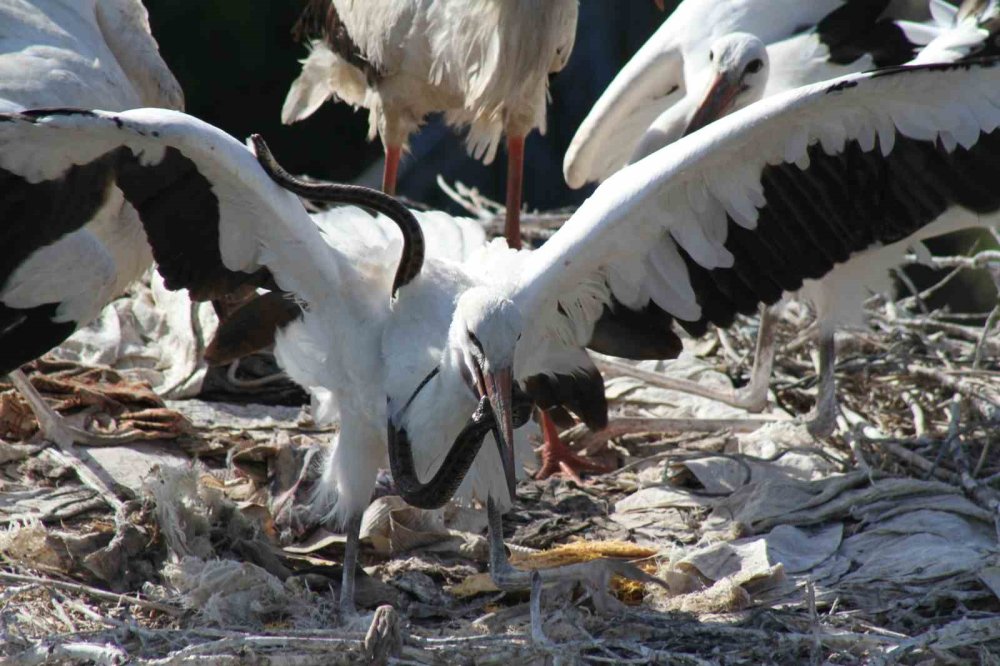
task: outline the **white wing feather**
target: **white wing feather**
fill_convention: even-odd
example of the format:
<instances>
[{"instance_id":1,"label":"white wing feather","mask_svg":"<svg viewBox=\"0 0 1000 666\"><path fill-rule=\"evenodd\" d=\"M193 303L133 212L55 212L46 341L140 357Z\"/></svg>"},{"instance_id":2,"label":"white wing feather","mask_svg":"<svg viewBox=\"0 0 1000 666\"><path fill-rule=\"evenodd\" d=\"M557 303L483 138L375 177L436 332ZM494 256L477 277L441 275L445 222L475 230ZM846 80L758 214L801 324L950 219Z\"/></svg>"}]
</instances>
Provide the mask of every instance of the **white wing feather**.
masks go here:
<instances>
[{"instance_id":1,"label":"white wing feather","mask_svg":"<svg viewBox=\"0 0 1000 666\"><path fill-rule=\"evenodd\" d=\"M690 183L705 182L707 191L697 188L697 199L707 195L731 212L753 202L762 205L759 177L765 165L783 162L805 164L806 148L831 134L831 126L840 125L834 144L877 131L888 144L897 131L914 139L967 141L1000 125L1000 61L949 67L903 68L888 73L852 75L774 96L716 122L610 177L551 239L524 262L514 298L524 312L534 313L526 320L536 322L535 339L560 338L565 344L583 346L588 340L576 334L593 326L594 320L570 322L560 312L581 312L571 303L594 300L594 281L604 281L604 300L611 298L607 275L615 274L615 290L634 297L638 285L622 285L622 276L637 276L623 266L641 261L666 233L687 248L690 254L709 266L725 253L725 236L708 230L709 221L695 210L713 211L715 206L691 206ZM660 305L670 305L678 296L687 299L667 309L675 316L688 319L695 312L685 264L673 258L668 278L674 283L670 296L654 297ZM653 261L660 276L667 277L666 256L659 252Z\"/></svg>"},{"instance_id":2,"label":"white wing feather","mask_svg":"<svg viewBox=\"0 0 1000 666\"><path fill-rule=\"evenodd\" d=\"M213 126L181 113L154 108L120 112L55 113L33 119L15 115L0 118L0 167L37 178L58 176L72 164L82 164L123 147L131 151L143 165L158 165L170 147L179 151L208 180L218 200L219 245L223 264L230 270L252 272L266 265L280 287L306 304L303 325L311 344L303 344L305 335L278 335L276 356L285 361L292 378L305 386L323 385L330 388L345 418L327 470L328 477L320 503L338 517L362 509L370 496L380 458L372 449L384 452L386 407L380 335L389 311L392 271L360 262L324 237L296 197L273 182L246 146ZM377 466L368 474L362 471L369 462Z\"/></svg>"}]
</instances>

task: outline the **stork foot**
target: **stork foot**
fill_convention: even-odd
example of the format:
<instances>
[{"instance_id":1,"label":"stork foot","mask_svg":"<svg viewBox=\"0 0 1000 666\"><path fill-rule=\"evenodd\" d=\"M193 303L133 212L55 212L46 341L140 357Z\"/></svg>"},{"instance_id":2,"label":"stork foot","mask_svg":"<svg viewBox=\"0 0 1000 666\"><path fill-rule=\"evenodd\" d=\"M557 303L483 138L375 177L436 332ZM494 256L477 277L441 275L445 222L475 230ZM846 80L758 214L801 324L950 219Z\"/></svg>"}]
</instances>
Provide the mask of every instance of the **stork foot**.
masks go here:
<instances>
[{"instance_id":1,"label":"stork foot","mask_svg":"<svg viewBox=\"0 0 1000 666\"><path fill-rule=\"evenodd\" d=\"M604 474L614 470L610 467L587 459L575 453L561 440L557 429L549 416L543 410L541 421L544 439L542 451L542 466L535 475L535 480L543 480L558 474L563 474L574 480L577 484L582 485L583 481L580 475L584 473Z\"/></svg>"},{"instance_id":2,"label":"stork foot","mask_svg":"<svg viewBox=\"0 0 1000 666\"><path fill-rule=\"evenodd\" d=\"M144 434L136 430L128 430L106 434L94 433L68 424L62 418L57 416L58 420L53 422L45 423L40 422L40 432L44 438L57 444L63 448L71 444L92 447L111 447L122 446L145 438Z\"/></svg>"},{"instance_id":3,"label":"stork foot","mask_svg":"<svg viewBox=\"0 0 1000 666\"><path fill-rule=\"evenodd\" d=\"M342 596L338 604L338 615L341 626L352 626L361 622L361 616L358 612L354 602L353 598L348 598Z\"/></svg>"},{"instance_id":4,"label":"stork foot","mask_svg":"<svg viewBox=\"0 0 1000 666\"><path fill-rule=\"evenodd\" d=\"M48 405L23 373L19 370L14 370L8 375L15 387L26 399L38 422L43 436L57 445L59 450L54 454L75 470L82 483L97 492L116 513L123 509L124 505L112 488L113 483L102 469L93 469L77 455L72 446L74 441L91 442L101 437L68 425L65 420ZM112 434L112 441L119 442Z\"/></svg>"},{"instance_id":5,"label":"stork foot","mask_svg":"<svg viewBox=\"0 0 1000 666\"><path fill-rule=\"evenodd\" d=\"M144 434L136 430L128 430L120 432L105 434L94 433L72 425L62 416L49 406L27 378L19 369L8 374L12 383L26 400L38 423L40 433L43 438L56 444L65 450L75 444L96 447L120 446L144 438Z\"/></svg>"},{"instance_id":6,"label":"stork foot","mask_svg":"<svg viewBox=\"0 0 1000 666\"><path fill-rule=\"evenodd\" d=\"M836 405L834 404L825 409L826 405L819 407L805 417L804 421L806 429L810 436L817 440L826 438L832 435L836 429Z\"/></svg>"}]
</instances>

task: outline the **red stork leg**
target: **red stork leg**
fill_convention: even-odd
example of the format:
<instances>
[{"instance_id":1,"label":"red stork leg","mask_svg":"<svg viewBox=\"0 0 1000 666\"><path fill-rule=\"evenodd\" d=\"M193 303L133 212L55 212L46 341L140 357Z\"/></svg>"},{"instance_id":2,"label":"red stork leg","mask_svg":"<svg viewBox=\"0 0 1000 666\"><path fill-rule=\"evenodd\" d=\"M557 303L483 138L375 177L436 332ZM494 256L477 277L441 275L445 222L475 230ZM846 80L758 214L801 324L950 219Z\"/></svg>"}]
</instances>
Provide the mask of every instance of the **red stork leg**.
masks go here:
<instances>
[{"instance_id":1,"label":"red stork leg","mask_svg":"<svg viewBox=\"0 0 1000 666\"><path fill-rule=\"evenodd\" d=\"M542 466L533 478L541 480L557 474L563 474L571 478L579 485L584 485L579 473L587 472L601 474L611 472L611 468L586 459L573 452L566 444L561 441L557 428L544 409L541 413L541 424L544 438L541 452Z\"/></svg>"},{"instance_id":2,"label":"red stork leg","mask_svg":"<svg viewBox=\"0 0 1000 666\"><path fill-rule=\"evenodd\" d=\"M523 187L523 170L525 137L521 135L508 137L508 161L505 230L505 236L509 247L516 249L521 249L520 218Z\"/></svg>"},{"instance_id":3,"label":"red stork leg","mask_svg":"<svg viewBox=\"0 0 1000 666\"><path fill-rule=\"evenodd\" d=\"M397 177L399 164L401 157L402 147L398 145L388 145L385 149L385 162L382 185L382 191L386 194L391 195L395 195Z\"/></svg>"}]
</instances>

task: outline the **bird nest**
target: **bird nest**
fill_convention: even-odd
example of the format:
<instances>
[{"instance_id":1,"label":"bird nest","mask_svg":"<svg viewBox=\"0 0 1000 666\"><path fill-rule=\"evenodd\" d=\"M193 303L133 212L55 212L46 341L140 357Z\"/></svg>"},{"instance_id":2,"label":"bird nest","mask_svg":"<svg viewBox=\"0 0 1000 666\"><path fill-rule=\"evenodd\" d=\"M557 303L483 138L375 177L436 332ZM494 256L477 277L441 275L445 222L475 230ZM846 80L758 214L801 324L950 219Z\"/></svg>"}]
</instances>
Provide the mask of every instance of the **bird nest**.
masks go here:
<instances>
[{"instance_id":1,"label":"bird nest","mask_svg":"<svg viewBox=\"0 0 1000 666\"><path fill-rule=\"evenodd\" d=\"M37 365L33 382L71 411L99 412L148 434L137 444L106 449L56 448L29 437L30 416L12 393L0 393L0 422L8 426L8 440L0 443L0 657L7 663L292 664L403 663L994 663L1000 650L1000 569L996 520L1000 491L1000 337L996 332L997 311L977 319L923 308L921 294L890 302L875 297L867 304L868 327L838 336L839 429L834 437L814 442L793 417L809 411L816 391L808 315L790 306L783 314L769 409L758 416L656 387L620 369L607 377L613 438L570 427L566 439L616 471L578 482L565 479L523 482L506 534L514 565L535 569L611 556L628 558L668 582L670 592L623 581L611 582L617 600L610 606L591 591L570 586L546 589L533 623L529 595L498 592L486 573L485 517L480 507L452 506L438 512L416 511L383 491L365 515L358 620L341 624L335 613L344 536L302 527L309 522L279 500L292 496L333 432L315 426L302 408L188 400L160 402L145 386L108 373L73 372L65 362ZM733 328L690 343L680 360L641 368L725 384L747 381L757 325L747 318ZM944 267L978 267L996 258L982 252L979 258L937 258Z\"/></svg>"}]
</instances>

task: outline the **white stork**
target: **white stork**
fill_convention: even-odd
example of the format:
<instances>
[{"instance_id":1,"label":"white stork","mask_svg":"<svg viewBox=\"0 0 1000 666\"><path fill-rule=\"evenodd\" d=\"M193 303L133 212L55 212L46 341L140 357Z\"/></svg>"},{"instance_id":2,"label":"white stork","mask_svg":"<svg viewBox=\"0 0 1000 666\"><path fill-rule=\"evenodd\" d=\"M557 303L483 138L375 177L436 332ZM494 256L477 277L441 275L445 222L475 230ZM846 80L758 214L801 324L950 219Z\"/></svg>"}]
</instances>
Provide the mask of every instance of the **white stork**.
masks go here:
<instances>
[{"instance_id":1,"label":"white stork","mask_svg":"<svg viewBox=\"0 0 1000 666\"><path fill-rule=\"evenodd\" d=\"M754 82L766 81L782 90L868 68L873 64L898 64L912 58L912 51L900 59L900 51L906 49L905 34L877 20L880 16L917 21L931 17L925 0L684 0L618 74L580 125L564 159L564 174L569 187L578 188L591 181L602 181L627 163L631 157L648 155L656 146L640 147L640 142L653 124L660 124L658 131L675 140L699 113L700 105L710 111L719 106L747 105L764 93ZM771 76L760 76L768 61L762 49L794 37L771 56ZM735 96L735 91L745 85L752 89ZM910 25L912 32L919 33L919 26Z\"/></svg>"},{"instance_id":2,"label":"white stork","mask_svg":"<svg viewBox=\"0 0 1000 666\"><path fill-rule=\"evenodd\" d=\"M914 63L955 62L969 57L996 54L997 48L991 41L1000 33L1000 5L995 2L965 2L960 9L939 1L933 5L936 26L921 26L879 17L867 30L852 31L845 41L838 42L839 49L868 56L847 64L835 65L815 62L810 65L788 67L788 63L801 61L794 55L817 51L807 43L819 37L817 29L766 47L776 62L784 62L787 71L776 79L767 77L767 58L761 72L750 80L739 75L740 67L723 66L724 59L715 59L717 74L698 114L686 127L657 121L641 140L638 156L644 156L724 115L764 97L786 90L785 86L798 86L828 78L829 71L866 65L902 64L898 61L921 46ZM807 423L809 431L818 438L829 434L835 426L836 398L833 368L835 357L833 334L840 325L860 323L861 303L870 293L889 291L889 270L899 265L909 244L903 241L856 255L819 280L807 280L797 295L816 308L820 340L818 397L815 411ZM745 391L720 393L682 381L670 380L675 387L756 411L764 407L775 344L773 337L774 313L767 307L761 309L760 332L752 375ZM914 242L968 226L964 221L927 226L908 240ZM738 44L753 39L739 34L719 40ZM846 7L830 16L846 12Z\"/></svg>"},{"instance_id":3,"label":"white stork","mask_svg":"<svg viewBox=\"0 0 1000 666\"><path fill-rule=\"evenodd\" d=\"M948 26L956 10L949 5L939 8L937 14L943 24L919 23L896 19L887 13L888 0L877 0L873 2L847 4L832 12L811 29L766 45L752 34L737 32L724 35L716 39L709 51L709 74L705 90L693 89L683 102L669 108L648 127L641 137L629 162L635 162L716 119L752 104L762 98L809 84L875 68L899 65L910 61ZM697 100L697 106L687 103L688 99Z\"/></svg>"},{"instance_id":4,"label":"white stork","mask_svg":"<svg viewBox=\"0 0 1000 666\"><path fill-rule=\"evenodd\" d=\"M771 97L709 125L611 177L540 250L517 252L495 240L475 262L420 262L406 250L399 268L318 231L296 198L273 182L241 144L219 131L187 116L162 110L80 113L48 112L0 117L0 167L42 182L76 168L105 169L135 205L169 285L197 290L220 273L251 275L266 266L278 286L304 303L303 314L278 334L277 358L303 386L327 386L340 408L342 427L324 472L320 509L348 524L349 541L356 549L358 518L368 502L388 444L405 491L421 503L437 502L455 480L436 473L429 485L421 483L440 463L457 475L471 464L460 491L486 501L490 515L491 572L502 588L527 584L527 575L510 568L503 550L500 517L511 501L514 466L511 429L525 416L517 386L536 376L586 374L592 367L583 349L594 338L595 325L608 307L629 312L654 310L693 328L775 300L869 248L902 241L932 224L994 222L1000 212L1000 190L993 186L1000 154L1000 57L961 63L892 68L821 83ZM488 428L500 437L470 462L465 451ZM348 565L341 606L351 608ZM268 172L301 192L299 188L271 164ZM408 232L409 248L419 248L418 235ZM394 275L399 286L396 301L390 301ZM555 571L541 576L578 575L572 571Z\"/></svg>"},{"instance_id":5,"label":"white stork","mask_svg":"<svg viewBox=\"0 0 1000 666\"><path fill-rule=\"evenodd\" d=\"M536 127L545 132L548 76L564 68L573 49L578 11L576 0L310 0L296 30L310 41L310 54L303 62L302 73L291 86L282 111L282 122L291 123L307 118L331 97L370 110L370 137L380 136L385 148L383 191L394 194L398 161L410 135L419 128L428 114L442 111L450 124L469 128L467 145L471 154L491 164L502 134L507 134L508 162L506 235L513 242L520 243L519 226L525 136Z\"/></svg>"},{"instance_id":6,"label":"white stork","mask_svg":"<svg viewBox=\"0 0 1000 666\"><path fill-rule=\"evenodd\" d=\"M17 198L19 172L0 169L0 237L0 374L9 374L37 417L43 435L56 443L106 443L123 439L100 436L69 425L49 407L18 368L50 350L97 316L101 309L150 267L153 259L134 209L116 188L93 189L103 183L93 171L81 166L67 174L65 182L38 182ZM0 5L0 110L11 111L36 107L97 107L115 110L154 106L182 109L183 93L158 51L150 30L146 11L139 0L80 0L72 3L53 0L1 0Z\"/></svg>"},{"instance_id":7,"label":"white stork","mask_svg":"<svg viewBox=\"0 0 1000 666\"><path fill-rule=\"evenodd\" d=\"M577 0L310 0L296 30L310 39L310 53L297 80L292 84L282 111L282 122L291 123L307 117L332 96L370 110L370 136L380 135L385 148L383 191L394 194L398 162L408 138L431 112L444 112L448 123L470 127L467 145L472 154L490 164L494 158L501 134L506 133L508 154L505 235L511 247L521 247L520 217L525 136L536 127L545 132L548 75L564 69L574 44L578 10ZM559 445L557 431L543 412L547 453ZM559 447L556 456L572 456L565 447Z\"/></svg>"},{"instance_id":8,"label":"white stork","mask_svg":"<svg viewBox=\"0 0 1000 666\"><path fill-rule=\"evenodd\" d=\"M168 288L188 288L194 298L207 298L221 287L253 283L294 295L297 303L263 309L267 317L283 328L277 339L276 357L302 386L327 388L342 419L340 433L327 464L316 502L324 514L344 520L351 536L345 562L342 604L346 614L353 608L353 576L361 514L370 497L377 470L386 463L386 428L390 412L386 397L400 394L392 383L404 378L387 376L392 361L403 374L420 372L441 353L433 330L424 332L390 310L390 294L413 279L439 287L429 292L439 310L436 325L447 325L455 304L442 300L468 286L459 262L423 263L424 239L411 213L392 199L365 188L334 186L331 193L308 190L309 196L369 206L394 218L404 233L403 252L372 235L357 235L339 225L316 225L297 198L274 183L258 165L252 153L223 132L183 114L157 109L142 109L120 113L78 110L40 110L0 116L0 168L12 175L0 185L2 200L29 200L40 218L57 217L63 201L88 197L96 200L111 184L136 209ZM580 382L570 378L535 378L543 402L555 395L565 402L593 409L598 418L606 418L602 382L593 366ZM484 500L499 489L509 492L505 477L473 471L467 485ZM425 341L418 358L396 358L381 349L403 335ZM488 386L497 413L507 414L511 384L501 378ZM446 484L424 493L422 502L443 503L454 488ZM481 441L484 411L466 428ZM451 482L460 483L472 459L463 457ZM35 197L56 197L56 210L42 208ZM644 577L641 572L612 562L608 569ZM502 458L513 480L513 449ZM497 449L516 441L507 427ZM409 303L428 290L407 287ZM573 367L590 363L581 349ZM487 452L490 464L501 464L496 451ZM464 427L474 409L458 417ZM75 178L81 170L91 175L87 181ZM576 383L583 391L563 395Z\"/></svg>"},{"instance_id":9,"label":"white stork","mask_svg":"<svg viewBox=\"0 0 1000 666\"><path fill-rule=\"evenodd\" d=\"M936 33L926 25L892 20L894 14L925 17L927 7L920 11L904 2L890 8L890 0L848 0L831 9L822 3L799 3L792 15L798 23L792 28L784 22L788 8L779 3L723 2L719 6L688 0L647 43L614 81L581 126L565 157L566 180L573 186L582 185L581 170L600 169L605 177L624 164L624 156L634 162L719 117L777 92L877 66L898 65L910 60ZM764 312L752 379L743 389L723 391L688 381L663 378L671 387L757 412L765 407L774 344L770 314ZM571 472L575 465L587 470L588 462L575 456L551 434L546 438L546 463L540 477L556 469L549 459L560 459L562 470ZM672 43L683 60L684 85L663 78L671 71L664 61ZM691 37L692 26L716 37L704 45ZM652 85L678 87L669 95L649 95ZM659 108L667 108L644 132L641 123ZM736 29L755 30L774 40L766 45L757 35ZM707 59L700 70L693 72L708 44ZM796 34L777 39L790 28ZM703 23L715 20L718 26Z\"/></svg>"}]
</instances>

